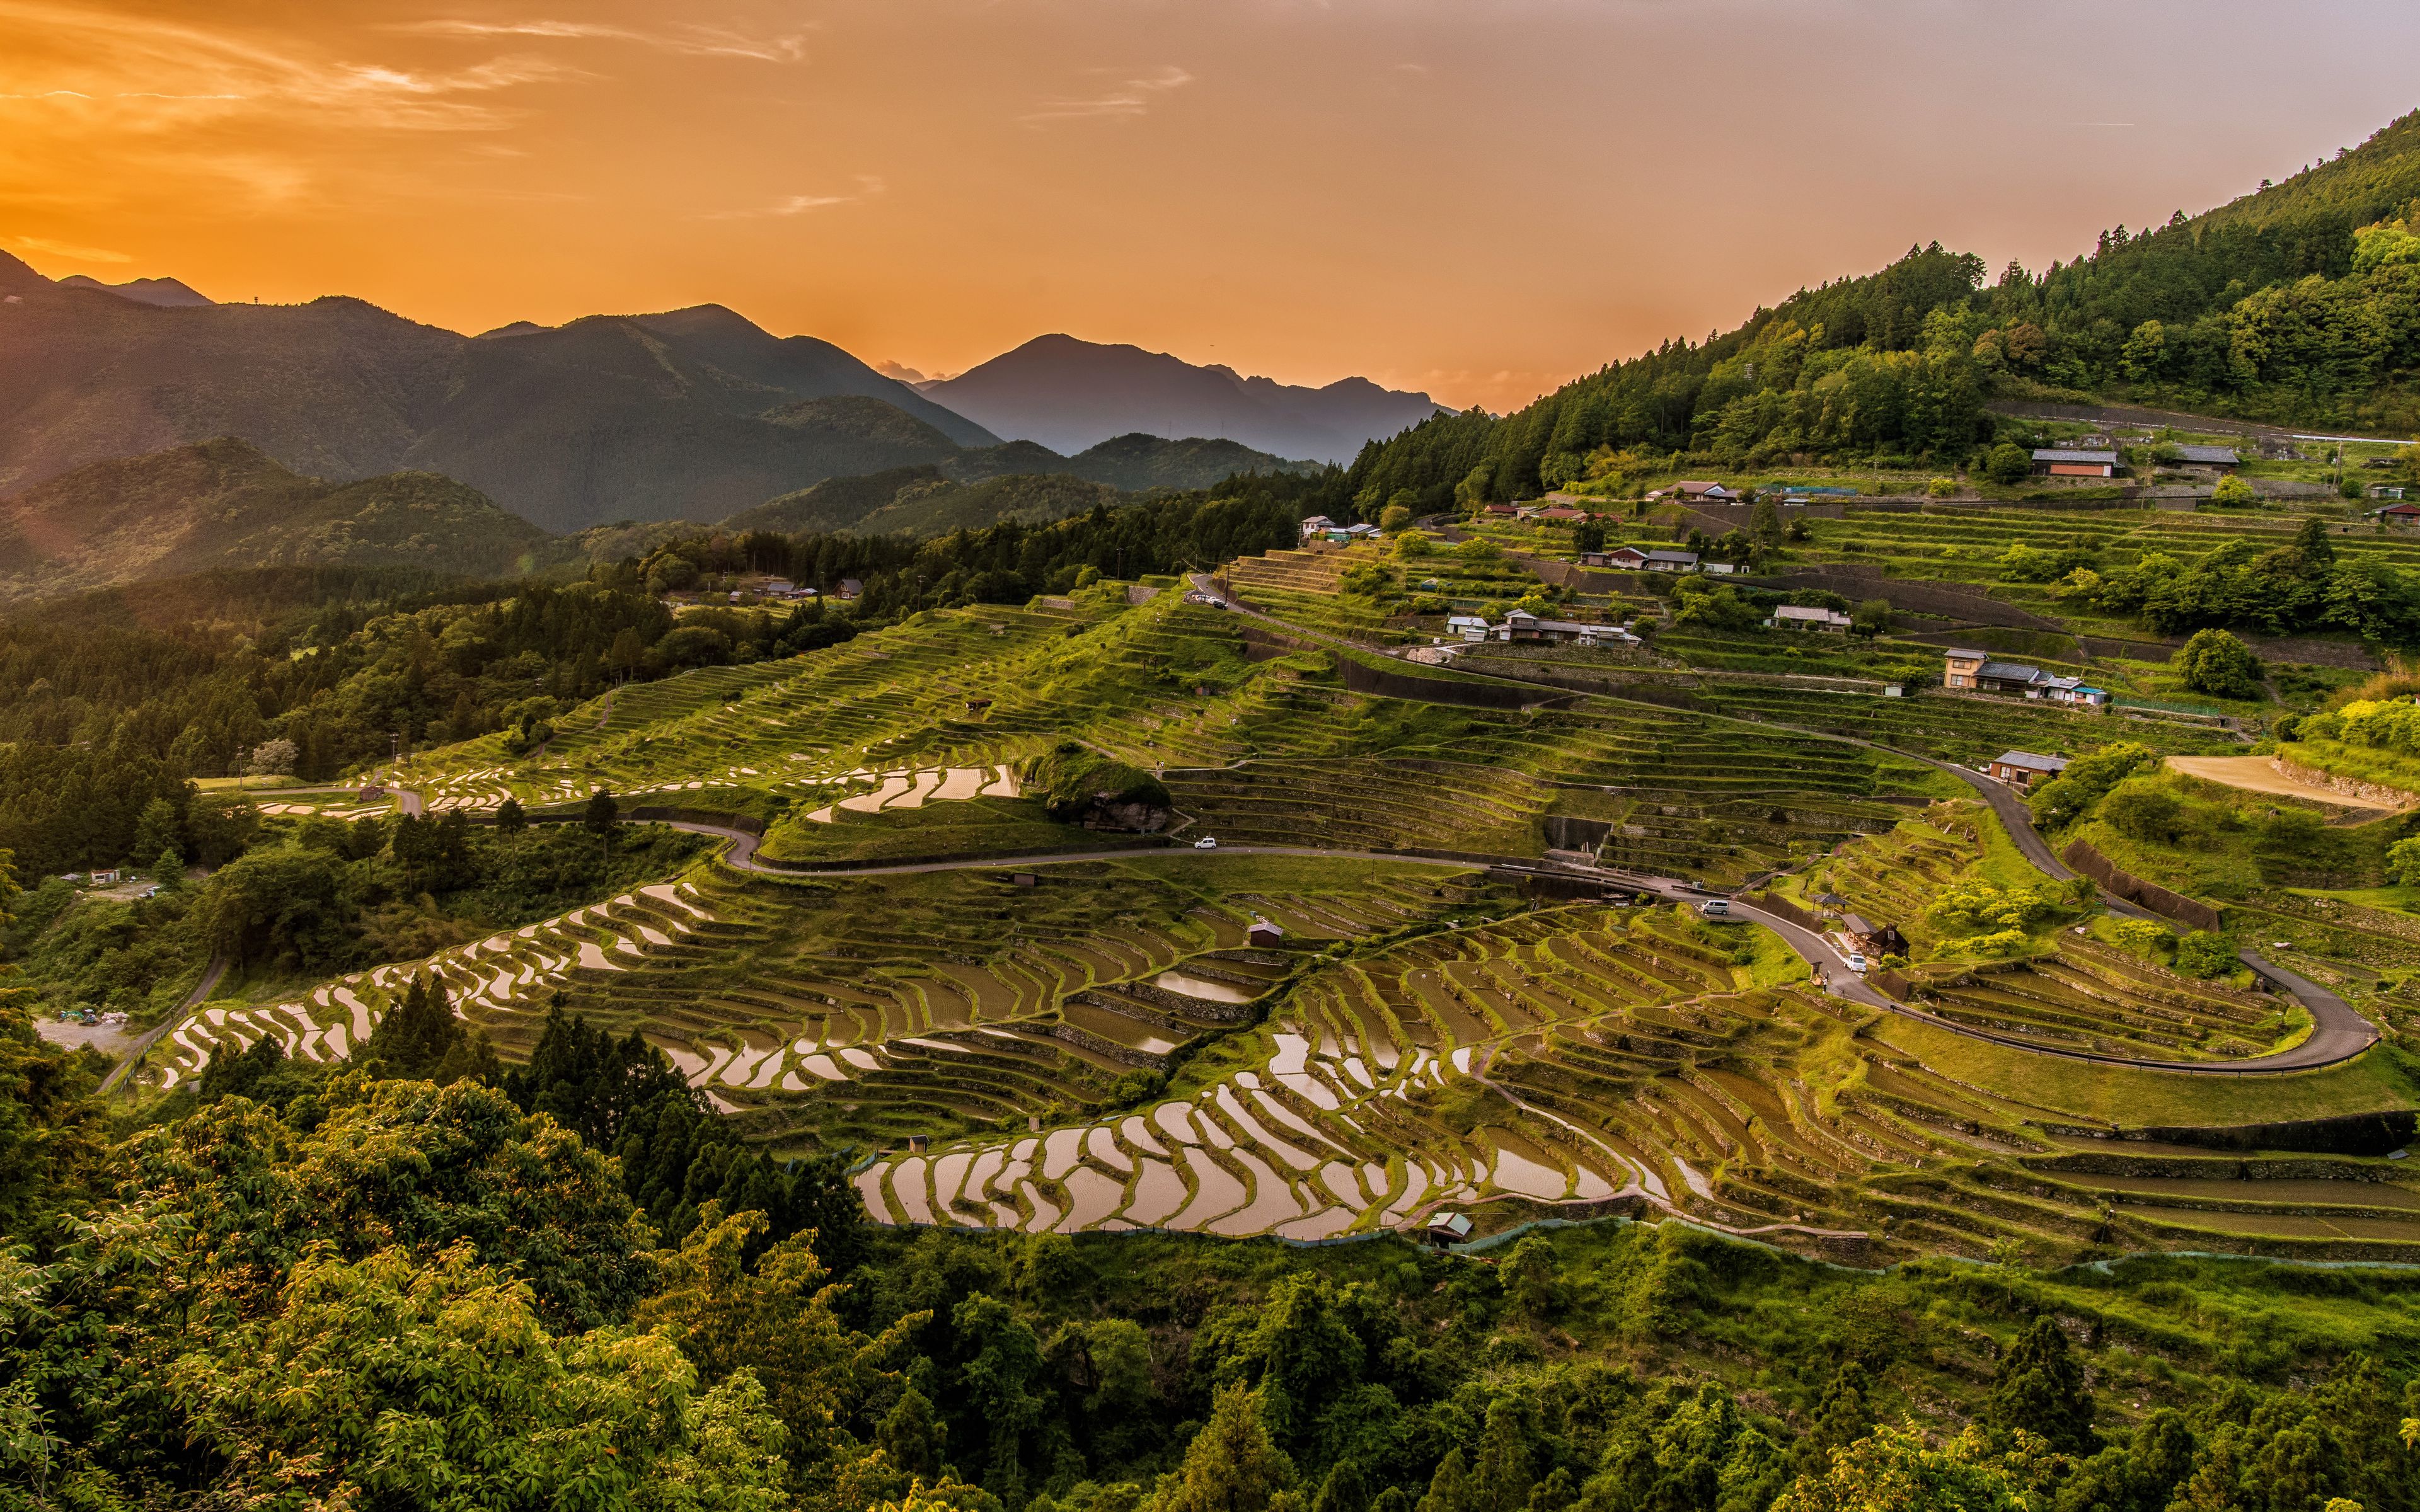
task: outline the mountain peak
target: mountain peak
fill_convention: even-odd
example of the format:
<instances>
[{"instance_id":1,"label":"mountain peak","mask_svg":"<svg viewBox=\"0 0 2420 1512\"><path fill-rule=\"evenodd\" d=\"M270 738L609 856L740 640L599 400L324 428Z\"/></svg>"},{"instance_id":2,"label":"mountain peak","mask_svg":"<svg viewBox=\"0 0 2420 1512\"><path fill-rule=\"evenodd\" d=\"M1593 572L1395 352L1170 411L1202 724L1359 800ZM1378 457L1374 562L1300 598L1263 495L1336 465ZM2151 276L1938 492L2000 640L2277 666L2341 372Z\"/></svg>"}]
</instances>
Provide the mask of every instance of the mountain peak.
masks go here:
<instances>
[{"instance_id":1,"label":"mountain peak","mask_svg":"<svg viewBox=\"0 0 2420 1512\"><path fill-rule=\"evenodd\" d=\"M21 294L38 288L53 287L52 282L22 260L5 251L0 251L0 293Z\"/></svg>"},{"instance_id":2,"label":"mountain peak","mask_svg":"<svg viewBox=\"0 0 2420 1512\"><path fill-rule=\"evenodd\" d=\"M105 292L135 302L161 307L197 307L213 305L217 303L174 277L141 278L116 285L107 284L85 275L76 274L58 280L57 285Z\"/></svg>"},{"instance_id":3,"label":"mountain peak","mask_svg":"<svg viewBox=\"0 0 2420 1512\"><path fill-rule=\"evenodd\" d=\"M1315 390L1242 375L1226 364L1198 365L1130 344L1104 345L1055 332L1041 335L952 379L923 386L924 393L996 434L1035 441L1071 456L1105 440L1139 432L1168 438L1221 438L1263 453L1336 462L1348 461L1367 440L1392 436L1435 413L1438 408L1426 394L1395 393L1356 378Z\"/></svg>"}]
</instances>

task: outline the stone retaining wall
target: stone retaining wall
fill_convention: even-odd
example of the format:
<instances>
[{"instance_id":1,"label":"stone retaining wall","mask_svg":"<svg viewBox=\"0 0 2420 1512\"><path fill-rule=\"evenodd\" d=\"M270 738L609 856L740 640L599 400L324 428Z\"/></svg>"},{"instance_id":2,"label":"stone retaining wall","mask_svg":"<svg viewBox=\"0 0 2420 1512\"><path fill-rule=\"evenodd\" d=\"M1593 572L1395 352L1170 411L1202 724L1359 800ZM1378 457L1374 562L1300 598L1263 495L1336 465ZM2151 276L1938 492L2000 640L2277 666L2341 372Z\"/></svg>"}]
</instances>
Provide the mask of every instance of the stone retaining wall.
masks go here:
<instances>
[{"instance_id":1,"label":"stone retaining wall","mask_svg":"<svg viewBox=\"0 0 2420 1512\"><path fill-rule=\"evenodd\" d=\"M2386 785L2366 782L2307 766L2281 756L2271 759L2271 768L2290 780L2319 787L2383 808L2395 809L2420 804L2420 795Z\"/></svg>"},{"instance_id":2,"label":"stone retaining wall","mask_svg":"<svg viewBox=\"0 0 2420 1512\"><path fill-rule=\"evenodd\" d=\"M2168 918L2197 929L2215 931L2223 927L2223 918L2218 908L2143 880L2122 871L2082 838L2071 840L2059 856L2070 868L2090 878L2112 894Z\"/></svg>"}]
</instances>

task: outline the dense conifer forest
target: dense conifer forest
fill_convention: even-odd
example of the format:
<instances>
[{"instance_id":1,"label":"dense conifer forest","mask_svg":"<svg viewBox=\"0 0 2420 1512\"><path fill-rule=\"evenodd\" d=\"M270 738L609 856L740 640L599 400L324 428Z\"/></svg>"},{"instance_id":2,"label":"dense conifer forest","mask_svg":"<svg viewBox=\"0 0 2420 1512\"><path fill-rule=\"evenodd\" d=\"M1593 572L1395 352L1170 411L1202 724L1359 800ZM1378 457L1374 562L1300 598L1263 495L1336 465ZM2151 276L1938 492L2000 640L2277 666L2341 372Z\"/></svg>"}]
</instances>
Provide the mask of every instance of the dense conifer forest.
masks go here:
<instances>
[{"instance_id":1,"label":"dense conifer forest","mask_svg":"<svg viewBox=\"0 0 2420 1512\"><path fill-rule=\"evenodd\" d=\"M1678 340L1581 378L1503 418L1474 411L1434 419L1357 457L1347 490L1368 517L1406 492L1419 508L1528 497L1586 476L1683 455L1738 469L1808 457L1946 467L1963 462L1998 434L1991 398L2118 399L2304 425L2366 425L2404 433L2420 421L2420 114L2394 121L2359 147L2199 217L2178 210L2155 226L2110 229L2087 254L2036 273L2012 264L1995 275L1976 256L1924 245L1883 270L1810 288L1700 344Z\"/></svg>"}]
</instances>

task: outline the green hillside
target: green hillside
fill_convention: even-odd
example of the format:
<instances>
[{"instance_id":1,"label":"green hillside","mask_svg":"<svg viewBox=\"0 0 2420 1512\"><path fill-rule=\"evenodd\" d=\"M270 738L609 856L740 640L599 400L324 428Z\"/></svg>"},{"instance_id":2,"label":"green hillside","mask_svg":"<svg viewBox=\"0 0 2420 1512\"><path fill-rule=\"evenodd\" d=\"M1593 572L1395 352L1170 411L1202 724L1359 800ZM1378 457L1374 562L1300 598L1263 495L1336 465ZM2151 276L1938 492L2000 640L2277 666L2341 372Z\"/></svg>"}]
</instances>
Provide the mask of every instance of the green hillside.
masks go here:
<instances>
[{"instance_id":1,"label":"green hillside","mask_svg":"<svg viewBox=\"0 0 2420 1512\"><path fill-rule=\"evenodd\" d=\"M278 565L411 566L471 576L496 575L526 563L546 533L462 485L430 473L406 472L338 486L292 473L248 442L223 438L122 461L98 462L0 501L0 598L51 596L142 579L223 568Z\"/></svg>"},{"instance_id":2,"label":"green hillside","mask_svg":"<svg viewBox=\"0 0 2420 1512\"><path fill-rule=\"evenodd\" d=\"M2013 264L1993 278L1979 257L1928 245L1878 272L1807 288L1702 345L1675 340L1644 356L1614 363L1500 420L1476 411L1435 419L1363 451L1352 470L1352 494L1369 511L1408 490L1421 505L1526 497L1613 469L1670 457L1745 468L1807 458L1951 468L1992 440L1997 424L1985 407L1993 397L2125 400L2304 425L2420 428L2420 239L2411 217L2420 198L2420 113L2400 118L2341 156L2196 217L2179 212L2158 228L2108 230L2091 251L2036 274Z\"/></svg>"},{"instance_id":3,"label":"green hillside","mask_svg":"<svg viewBox=\"0 0 2420 1512\"><path fill-rule=\"evenodd\" d=\"M922 537L962 528L979 529L1009 518L1036 523L1125 499L1117 489L1064 474L1017 474L969 483L954 482L936 468L923 467L824 482L732 517L721 524L730 531L905 532Z\"/></svg>"},{"instance_id":4,"label":"green hillside","mask_svg":"<svg viewBox=\"0 0 2420 1512\"><path fill-rule=\"evenodd\" d=\"M939 463L830 479L732 516L721 524L733 531L940 534L958 529L980 529L1003 521L1039 523L1103 505L1114 506L1153 490L1199 490L1244 474L1319 474L1324 471L1261 453L1231 441L1197 439L1173 440L1137 433L1105 441L1073 457L1062 457L1030 441L968 451Z\"/></svg>"}]
</instances>

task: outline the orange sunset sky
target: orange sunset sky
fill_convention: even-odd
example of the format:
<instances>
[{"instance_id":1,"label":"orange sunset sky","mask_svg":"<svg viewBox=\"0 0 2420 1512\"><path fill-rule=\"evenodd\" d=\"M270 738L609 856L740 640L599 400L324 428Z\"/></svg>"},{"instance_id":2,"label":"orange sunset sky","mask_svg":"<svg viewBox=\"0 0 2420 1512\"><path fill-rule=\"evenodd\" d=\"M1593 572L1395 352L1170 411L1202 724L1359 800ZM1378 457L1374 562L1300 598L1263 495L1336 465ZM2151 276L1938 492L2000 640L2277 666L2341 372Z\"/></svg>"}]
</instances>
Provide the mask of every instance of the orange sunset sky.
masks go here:
<instances>
[{"instance_id":1,"label":"orange sunset sky","mask_svg":"<svg viewBox=\"0 0 2420 1512\"><path fill-rule=\"evenodd\" d=\"M341 291L454 330L719 301L779 332L822 335L869 360L952 373L1050 330L1316 384L1353 373L1497 409L1669 334L1702 335L1807 283L1872 269L1921 239L2039 265L2088 247L2099 227L2205 208L2351 143L2419 101L2420 6L2388 2L1990 4L1961 0L711 0L659 6L512 0L92 5L80 0L0 0L0 244L53 276L178 275L216 299L289 301Z\"/></svg>"}]
</instances>

